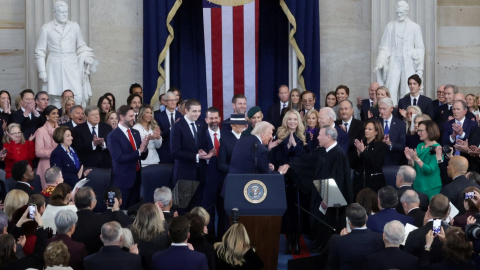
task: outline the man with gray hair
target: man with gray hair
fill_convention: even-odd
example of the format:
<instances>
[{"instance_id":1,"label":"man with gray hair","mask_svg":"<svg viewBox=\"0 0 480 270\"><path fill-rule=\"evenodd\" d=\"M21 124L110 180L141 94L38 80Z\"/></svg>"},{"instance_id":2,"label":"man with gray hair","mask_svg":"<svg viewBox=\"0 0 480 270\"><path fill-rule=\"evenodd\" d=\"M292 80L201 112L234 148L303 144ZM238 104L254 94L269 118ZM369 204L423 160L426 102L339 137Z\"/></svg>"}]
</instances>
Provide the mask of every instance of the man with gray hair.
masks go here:
<instances>
[{"instance_id":1,"label":"man with gray hair","mask_svg":"<svg viewBox=\"0 0 480 270\"><path fill-rule=\"evenodd\" d=\"M325 126L330 126L336 129L337 133L337 137L336 141L344 151L346 153L348 153L349 143L349 137L347 132L338 125L334 123L337 117L333 109L329 107L325 107L321 109L320 108L318 121L320 126L320 127ZM314 147L314 144L312 144L312 147Z\"/></svg>"},{"instance_id":2,"label":"man with gray hair","mask_svg":"<svg viewBox=\"0 0 480 270\"><path fill-rule=\"evenodd\" d=\"M404 152L406 144L406 124L401 120L397 118L392 115L393 109L393 104L392 99L388 98L382 98L378 103L379 115L382 125L384 129L384 141L387 145L389 147L389 151L385 157L384 166L395 165L400 165L404 157Z\"/></svg>"},{"instance_id":3,"label":"man with gray hair","mask_svg":"<svg viewBox=\"0 0 480 270\"><path fill-rule=\"evenodd\" d=\"M412 186L414 181L416 177L416 173L415 169L410 166L404 165L399 167L399 169L396 175L396 185L398 193L398 198L401 198L404 192L408 190L413 190ZM417 191L418 196L420 200L420 207L423 211L427 210L429 203L429 197L425 194ZM406 214L400 201L396 208L397 212L401 214Z\"/></svg>"},{"instance_id":4,"label":"man with gray hair","mask_svg":"<svg viewBox=\"0 0 480 270\"><path fill-rule=\"evenodd\" d=\"M69 113L71 120L63 124L60 125L63 126L67 126L73 130L76 126L85 122L85 118L84 111L83 107L79 105L75 105L71 107Z\"/></svg>"},{"instance_id":5,"label":"man with gray hair","mask_svg":"<svg viewBox=\"0 0 480 270\"><path fill-rule=\"evenodd\" d=\"M48 244L58 241L62 241L67 247L70 254L69 266L76 270L77 269L83 269L83 260L87 255L87 250L84 243L75 241L70 238L75 231L78 219L77 215L74 211L70 210L60 210L55 216L54 220L57 230L57 234L52 238L47 241Z\"/></svg>"},{"instance_id":6,"label":"man with gray hair","mask_svg":"<svg viewBox=\"0 0 480 270\"><path fill-rule=\"evenodd\" d=\"M158 110L154 112L154 117L160 128L162 137L165 142L170 142L170 133L171 127L180 119L184 117L181 112L176 110L177 104L178 99L173 91L168 91L164 96L166 107L164 111ZM173 159L171 153L170 147L170 143L162 143L162 146L157 151L160 159L160 163L173 163Z\"/></svg>"},{"instance_id":7,"label":"man with gray hair","mask_svg":"<svg viewBox=\"0 0 480 270\"><path fill-rule=\"evenodd\" d=\"M420 200L418 195L416 191L411 189L410 190L406 190L403 194L400 199L400 206L401 204L403 210L406 215L413 218L414 220L414 226L419 227L423 226L423 224L425 213L419 206L420 204Z\"/></svg>"},{"instance_id":8,"label":"man with gray hair","mask_svg":"<svg viewBox=\"0 0 480 270\"><path fill-rule=\"evenodd\" d=\"M173 217L172 213L170 212L173 202L171 189L165 186L161 186L163 187L157 188L154 192L154 202L158 209L163 212L165 219L166 223L168 224Z\"/></svg>"},{"instance_id":9,"label":"man with gray hair","mask_svg":"<svg viewBox=\"0 0 480 270\"><path fill-rule=\"evenodd\" d=\"M373 270L392 269L418 269L419 263L419 259L412 255L402 251L399 247L403 241L405 236L405 229L403 224L395 220L387 223L384 227L383 240L386 248L367 257L367 269Z\"/></svg>"},{"instance_id":10,"label":"man with gray hair","mask_svg":"<svg viewBox=\"0 0 480 270\"><path fill-rule=\"evenodd\" d=\"M448 144L453 147L457 142L457 140L462 140L466 141L470 136L478 127L477 121L470 118L466 116L466 115L469 110L467 105L464 100L455 100L453 103L452 110L451 110L453 118L447 121L443 124L442 133L442 139L441 141L442 145ZM458 148L454 155L460 155Z\"/></svg>"},{"instance_id":11,"label":"man with gray hair","mask_svg":"<svg viewBox=\"0 0 480 270\"><path fill-rule=\"evenodd\" d=\"M42 189L41 194L45 197L46 201L48 204L48 200L56 186L59 184L64 182L63 176L61 170L56 166L52 166L45 171L45 181L47 186L43 191Z\"/></svg>"},{"instance_id":12,"label":"man with gray hair","mask_svg":"<svg viewBox=\"0 0 480 270\"><path fill-rule=\"evenodd\" d=\"M138 254L134 254L129 252L125 252L121 247L123 242L122 227L118 222L112 221L102 225L100 237L104 245L97 253L90 255L84 259L84 268L87 269L103 270L118 269L144 269L142 265L141 258Z\"/></svg>"}]
</instances>

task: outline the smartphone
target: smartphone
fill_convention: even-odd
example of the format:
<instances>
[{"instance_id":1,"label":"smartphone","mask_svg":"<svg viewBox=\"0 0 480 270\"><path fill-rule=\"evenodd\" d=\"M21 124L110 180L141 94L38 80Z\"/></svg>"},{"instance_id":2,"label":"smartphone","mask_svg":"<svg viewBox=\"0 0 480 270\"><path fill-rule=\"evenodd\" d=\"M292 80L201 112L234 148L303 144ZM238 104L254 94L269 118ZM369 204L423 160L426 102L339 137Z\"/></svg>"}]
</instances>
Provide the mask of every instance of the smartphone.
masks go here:
<instances>
[{"instance_id":1,"label":"smartphone","mask_svg":"<svg viewBox=\"0 0 480 270\"><path fill-rule=\"evenodd\" d=\"M439 219L437 219L433 221L433 234L436 235L440 233L441 229L441 225L442 221Z\"/></svg>"},{"instance_id":2,"label":"smartphone","mask_svg":"<svg viewBox=\"0 0 480 270\"><path fill-rule=\"evenodd\" d=\"M114 199L115 197L115 193L114 191L110 191L109 193L108 191L108 195L107 206L109 207L113 207L114 203L115 203Z\"/></svg>"},{"instance_id":3,"label":"smartphone","mask_svg":"<svg viewBox=\"0 0 480 270\"><path fill-rule=\"evenodd\" d=\"M35 205L29 205L29 218L33 220L35 219L35 215L36 211Z\"/></svg>"},{"instance_id":4,"label":"smartphone","mask_svg":"<svg viewBox=\"0 0 480 270\"><path fill-rule=\"evenodd\" d=\"M470 199L474 199L474 193L473 191L471 192L465 192L465 200Z\"/></svg>"}]
</instances>

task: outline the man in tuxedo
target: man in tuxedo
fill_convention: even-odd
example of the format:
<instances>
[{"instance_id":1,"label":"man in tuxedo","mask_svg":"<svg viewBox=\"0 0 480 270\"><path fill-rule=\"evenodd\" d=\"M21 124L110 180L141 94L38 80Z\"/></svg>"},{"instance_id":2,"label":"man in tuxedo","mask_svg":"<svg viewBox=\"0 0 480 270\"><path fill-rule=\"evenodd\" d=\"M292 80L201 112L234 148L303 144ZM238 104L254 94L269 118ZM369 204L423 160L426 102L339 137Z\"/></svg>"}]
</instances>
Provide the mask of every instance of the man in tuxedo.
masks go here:
<instances>
[{"instance_id":1,"label":"man in tuxedo","mask_svg":"<svg viewBox=\"0 0 480 270\"><path fill-rule=\"evenodd\" d=\"M278 90L278 93L279 101L273 104L269 107L268 120L276 129L280 126L281 126L282 122L281 114L283 109L287 107L289 103L289 91L288 86L285 85L281 85Z\"/></svg>"},{"instance_id":2,"label":"man in tuxedo","mask_svg":"<svg viewBox=\"0 0 480 270\"><path fill-rule=\"evenodd\" d=\"M420 94L420 86L422 81L420 77L416 73L408 78L408 84L410 91L410 93L404 97L400 99L398 103L398 107L399 111L402 110L406 110L408 106L417 106L421 108L422 114L428 114L433 120L435 115L433 108L432 102L431 98L425 96Z\"/></svg>"},{"instance_id":3,"label":"man in tuxedo","mask_svg":"<svg viewBox=\"0 0 480 270\"><path fill-rule=\"evenodd\" d=\"M208 270L208 264L205 254L195 251L189 249L187 245L190 234L190 224L187 218L183 216L179 216L172 219L168 232L173 244L166 250L155 253L152 259L152 265L154 270L172 270L176 269L191 270Z\"/></svg>"},{"instance_id":4,"label":"man in tuxedo","mask_svg":"<svg viewBox=\"0 0 480 270\"><path fill-rule=\"evenodd\" d=\"M314 92L308 91L303 91L300 96L301 101L304 109L303 114L301 113L302 116L305 117L309 111L315 108L316 97Z\"/></svg>"},{"instance_id":5,"label":"man in tuxedo","mask_svg":"<svg viewBox=\"0 0 480 270\"><path fill-rule=\"evenodd\" d=\"M453 102L452 111L453 119L448 121L444 123L442 131L442 145L449 144L447 145L454 146L458 140L467 140L472 132L474 132L478 127L478 123L471 119L466 116L468 109L466 102L462 100L456 100ZM459 154L459 152L455 152L455 156Z\"/></svg>"},{"instance_id":6,"label":"man in tuxedo","mask_svg":"<svg viewBox=\"0 0 480 270\"><path fill-rule=\"evenodd\" d=\"M378 102L379 112L382 124L384 128L384 141L387 145L389 147L389 151L385 157L384 166L395 165L401 165L403 160L405 145L406 147L406 127L405 123L401 120L397 118L392 115L393 109L393 101L389 98L383 98Z\"/></svg>"},{"instance_id":7,"label":"man in tuxedo","mask_svg":"<svg viewBox=\"0 0 480 270\"><path fill-rule=\"evenodd\" d=\"M346 215L348 224L351 228L351 232L348 232L346 228L341 231L340 236L332 236L329 243L329 247L328 266L332 269L364 269L366 262L366 256L383 250L384 244L380 233L373 232L365 226L368 218L366 211L362 206L357 203L353 203L348 206L346 210Z\"/></svg>"},{"instance_id":8,"label":"man in tuxedo","mask_svg":"<svg viewBox=\"0 0 480 270\"><path fill-rule=\"evenodd\" d=\"M396 185L398 194L398 198L401 198L404 192L408 190L413 190L412 185L415 180L416 176L416 171L412 167L407 165L402 165L399 169L396 175ZM418 196L420 200L420 208L424 211L426 211L428 207L429 201L428 195L417 191ZM404 209L401 203L399 203L396 208L398 213L404 214Z\"/></svg>"},{"instance_id":9,"label":"man in tuxedo","mask_svg":"<svg viewBox=\"0 0 480 270\"><path fill-rule=\"evenodd\" d=\"M34 191L32 184L35 174L32 168L26 160L22 160L15 163L12 168L11 172L12 174L12 178L17 181L17 182L13 188L13 189L17 189L21 190L25 192L30 196L38 193Z\"/></svg>"},{"instance_id":10,"label":"man in tuxedo","mask_svg":"<svg viewBox=\"0 0 480 270\"><path fill-rule=\"evenodd\" d=\"M164 96L166 104L166 109L163 111L158 110L154 112L154 117L160 128L162 137L164 141L161 146L157 151L160 159L160 163L164 164L169 163L173 163L173 160L170 149L170 132L172 127L179 119L184 118L182 114L176 110L176 105L178 100L174 92L168 91Z\"/></svg>"},{"instance_id":11,"label":"man in tuxedo","mask_svg":"<svg viewBox=\"0 0 480 270\"><path fill-rule=\"evenodd\" d=\"M480 188L475 182L469 180L464 176L467 172L468 166L468 161L465 157L461 156L453 156L450 160L447 167L447 172L448 176L454 180L450 184L443 186L441 190L441 194L445 195L460 212L459 214L466 212L463 202L465 197L463 192L465 188L472 186Z\"/></svg>"},{"instance_id":12,"label":"man in tuxedo","mask_svg":"<svg viewBox=\"0 0 480 270\"><path fill-rule=\"evenodd\" d=\"M78 208L77 213L78 219L75 230L71 236L72 240L79 242L84 243L87 249L88 254L96 253L103 245L99 237L102 225L106 222L110 221L104 216L92 212L95 207L97 202L95 194L92 188L88 186L84 186L75 192L75 206Z\"/></svg>"},{"instance_id":13,"label":"man in tuxedo","mask_svg":"<svg viewBox=\"0 0 480 270\"><path fill-rule=\"evenodd\" d=\"M407 222L413 225L414 221L413 218L404 215L397 212L395 208L398 203L398 195L396 190L391 186L388 185L381 188L378 192L378 203L380 210L380 212L370 216L367 222L367 228L375 232L383 233L383 231L385 224L393 220L398 220L405 226Z\"/></svg>"},{"instance_id":14,"label":"man in tuxedo","mask_svg":"<svg viewBox=\"0 0 480 270\"><path fill-rule=\"evenodd\" d=\"M74 105L70 110L70 117L73 119L61 125L63 126L67 126L73 130L76 126L81 124L85 122L85 116L83 107L80 105Z\"/></svg>"},{"instance_id":15,"label":"man in tuxedo","mask_svg":"<svg viewBox=\"0 0 480 270\"><path fill-rule=\"evenodd\" d=\"M170 212L173 202L171 189L167 187L163 186L154 190L154 203L157 207L159 210L163 212L165 218L166 228L168 231L168 226L170 222L173 218L173 214Z\"/></svg>"},{"instance_id":16,"label":"man in tuxedo","mask_svg":"<svg viewBox=\"0 0 480 270\"><path fill-rule=\"evenodd\" d=\"M412 254L420 259L425 248L430 251L429 258L430 264L439 263L443 261L442 244L438 237L435 237L431 246L426 246L425 236L433 227L433 220L438 219L443 221L447 218L449 211L449 202L448 198L441 194L436 194L432 198L424 219L427 219L427 223L423 226L413 231L408 236L403 251ZM445 232L449 226L446 223L442 222L442 226Z\"/></svg>"},{"instance_id":17,"label":"man in tuxedo","mask_svg":"<svg viewBox=\"0 0 480 270\"><path fill-rule=\"evenodd\" d=\"M341 119L336 121L335 122L336 126L342 127L347 133L349 138L349 146L347 154L351 163L351 161L354 155L358 155L357 154L356 148L354 144L355 139L362 140L364 136L364 123L357 119L353 118L354 110L352 101L347 100L343 100L339 105L339 111Z\"/></svg>"},{"instance_id":18,"label":"man in tuxedo","mask_svg":"<svg viewBox=\"0 0 480 270\"><path fill-rule=\"evenodd\" d=\"M237 142L233 150L230 167L229 168L229 174L276 174L281 173L281 168L277 171L273 171L273 165L269 163L268 156L268 149L265 147L272 138L272 134L274 129L273 125L265 121L260 122L256 123L255 127L252 131L251 136L241 137Z\"/></svg>"},{"instance_id":19,"label":"man in tuxedo","mask_svg":"<svg viewBox=\"0 0 480 270\"><path fill-rule=\"evenodd\" d=\"M11 117L12 122L17 123L21 125L21 130L25 138L29 138L33 134L34 134L37 129L43 125L41 117L42 114L35 109L34 94L33 90L29 89L24 89L20 94L21 100L20 105L21 103L21 108L13 113Z\"/></svg>"},{"instance_id":20,"label":"man in tuxedo","mask_svg":"<svg viewBox=\"0 0 480 270\"><path fill-rule=\"evenodd\" d=\"M104 245L99 252L86 257L84 260L84 269L90 269L143 269L140 255L124 251L121 246L123 241L122 228L118 222L113 221L104 224L101 228L100 238Z\"/></svg>"},{"instance_id":21,"label":"man in tuxedo","mask_svg":"<svg viewBox=\"0 0 480 270\"><path fill-rule=\"evenodd\" d=\"M349 142L350 140L347 131L346 131L341 127L339 125L335 124L336 115L333 109L328 107L325 107L321 109L320 108L318 121L320 126L320 127L327 126L331 126L331 127L336 129L338 135L336 140L337 142L343 150L345 154L348 154L349 146ZM312 143L312 148L313 150L314 146Z\"/></svg>"},{"instance_id":22,"label":"man in tuxedo","mask_svg":"<svg viewBox=\"0 0 480 270\"><path fill-rule=\"evenodd\" d=\"M138 120L138 115L141 105L142 107L143 101L142 96L138 94L131 94L127 99L127 105L131 107L134 113L134 125Z\"/></svg>"},{"instance_id":23,"label":"man in tuxedo","mask_svg":"<svg viewBox=\"0 0 480 270\"><path fill-rule=\"evenodd\" d=\"M232 103L233 113L236 114L241 114L245 115L247 107L247 98L242 94L237 94L232 97ZM223 133L232 131L230 125L222 125L221 128L221 132ZM228 121L231 119L229 118L224 121Z\"/></svg>"},{"instance_id":24,"label":"man in tuxedo","mask_svg":"<svg viewBox=\"0 0 480 270\"><path fill-rule=\"evenodd\" d=\"M380 86L378 82L373 82L369 87L368 89L369 93L369 97L370 98L361 100L360 108L361 120L362 121L366 121L368 118L368 109L374 105L374 100L376 100L376 91Z\"/></svg>"},{"instance_id":25,"label":"man in tuxedo","mask_svg":"<svg viewBox=\"0 0 480 270\"><path fill-rule=\"evenodd\" d=\"M141 180L141 160L147 159L148 151L147 145L149 141L147 137L141 139L138 131L132 128L134 124L134 113L132 108L126 105L118 107L117 114L119 118L119 123L117 128L108 134L107 139L112 160L112 185L119 187L122 193L124 204L122 204L122 209L125 209L139 201Z\"/></svg>"},{"instance_id":26,"label":"man in tuxedo","mask_svg":"<svg viewBox=\"0 0 480 270\"><path fill-rule=\"evenodd\" d=\"M368 256L366 265L369 266L365 269L375 270L392 269L409 269L414 270L419 268L419 259L413 255L403 252L399 247L403 241L405 232L404 225L400 222L396 220L389 222L384 226L383 239L385 249Z\"/></svg>"},{"instance_id":27,"label":"man in tuxedo","mask_svg":"<svg viewBox=\"0 0 480 270\"><path fill-rule=\"evenodd\" d=\"M85 109L85 114L87 121L76 126L73 130L73 147L77 152L80 160L84 167L111 168L111 158L107 146L107 141L106 139L108 135L112 130L112 126L100 121L100 112L98 107L94 106L87 106Z\"/></svg>"},{"instance_id":28,"label":"man in tuxedo","mask_svg":"<svg viewBox=\"0 0 480 270\"><path fill-rule=\"evenodd\" d=\"M411 224L418 228L423 226L424 219L425 213L419 206L420 206L420 200L418 194L415 190L411 189L409 189L404 192L401 197L400 200L403 210L405 214L406 215L413 218L414 222L415 223Z\"/></svg>"}]
</instances>

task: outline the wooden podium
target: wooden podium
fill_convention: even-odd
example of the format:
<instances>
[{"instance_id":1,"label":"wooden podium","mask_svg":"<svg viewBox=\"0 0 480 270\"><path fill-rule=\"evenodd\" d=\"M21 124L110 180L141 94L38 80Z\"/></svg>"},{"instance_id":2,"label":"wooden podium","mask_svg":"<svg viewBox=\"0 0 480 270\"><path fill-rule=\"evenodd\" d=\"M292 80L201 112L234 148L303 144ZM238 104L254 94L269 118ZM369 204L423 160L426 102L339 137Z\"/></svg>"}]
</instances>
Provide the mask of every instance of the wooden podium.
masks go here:
<instances>
[{"instance_id":1,"label":"wooden podium","mask_svg":"<svg viewBox=\"0 0 480 270\"><path fill-rule=\"evenodd\" d=\"M255 248L258 255L263 261L265 265L264 269L269 270L277 270L281 224L282 217L286 209L286 200L284 180L284 175L250 174L231 174L226 177L225 208L227 215L231 213L233 208L237 208L239 216L238 222L242 223L245 226L251 242L251 246Z\"/></svg>"}]
</instances>

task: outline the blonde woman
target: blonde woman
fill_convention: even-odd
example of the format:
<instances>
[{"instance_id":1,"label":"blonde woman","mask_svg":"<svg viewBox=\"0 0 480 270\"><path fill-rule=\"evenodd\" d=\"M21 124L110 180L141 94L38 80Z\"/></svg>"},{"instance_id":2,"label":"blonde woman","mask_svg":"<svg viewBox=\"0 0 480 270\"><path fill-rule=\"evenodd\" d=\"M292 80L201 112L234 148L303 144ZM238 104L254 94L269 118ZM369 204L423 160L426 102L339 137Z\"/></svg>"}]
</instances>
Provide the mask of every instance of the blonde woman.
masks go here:
<instances>
[{"instance_id":1,"label":"blonde woman","mask_svg":"<svg viewBox=\"0 0 480 270\"><path fill-rule=\"evenodd\" d=\"M406 110L401 110L399 111L403 117L405 122L406 122L406 129L407 133L408 133L414 130L414 125L412 125L413 119L412 117L418 115L422 114L421 108L417 106L411 105L409 106L408 106Z\"/></svg>"},{"instance_id":2,"label":"blonde woman","mask_svg":"<svg viewBox=\"0 0 480 270\"><path fill-rule=\"evenodd\" d=\"M148 149L148 155L146 159L141 162L143 167L154 164L158 164L160 161L157 150L162 146L162 141L161 132L159 127L153 116L153 111L151 106L145 104L141 106L138 115L138 119L137 123L132 127L139 131L141 139L148 135L149 140Z\"/></svg>"},{"instance_id":3,"label":"blonde woman","mask_svg":"<svg viewBox=\"0 0 480 270\"><path fill-rule=\"evenodd\" d=\"M74 106L76 105L75 100L71 97L67 97L62 103L62 115L58 120L58 125L61 125L66 123L72 120L70 116L70 109Z\"/></svg>"},{"instance_id":4,"label":"blonde woman","mask_svg":"<svg viewBox=\"0 0 480 270\"><path fill-rule=\"evenodd\" d=\"M9 221L12 219L12 216L15 211L20 208L27 204L29 200L29 197L27 193L21 190L17 189L12 189L6 196L4 206L6 215L7 214Z\"/></svg>"},{"instance_id":5,"label":"blonde woman","mask_svg":"<svg viewBox=\"0 0 480 270\"><path fill-rule=\"evenodd\" d=\"M218 242L214 244L216 259L216 269L243 269L254 270L263 268L264 264L260 257L256 254L254 250L250 245L249 237L245 228L241 223L234 223L227 231L222 238L222 242Z\"/></svg>"},{"instance_id":6,"label":"blonde woman","mask_svg":"<svg viewBox=\"0 0 480 270\"><path fill-rule=\"evenodd\" d=\"M35 145L34 141L35 136L32 134L27 142L24 137L19 124L15 123L11 123L8 127L3 138L3 146L6 151L6 155L4 158L5 164L6 178L11 178L12 176L11 171L15 163L22 160L27 160L33 169L33 161L36 157L35 152Z\"/></svg>"}]
</instances>

